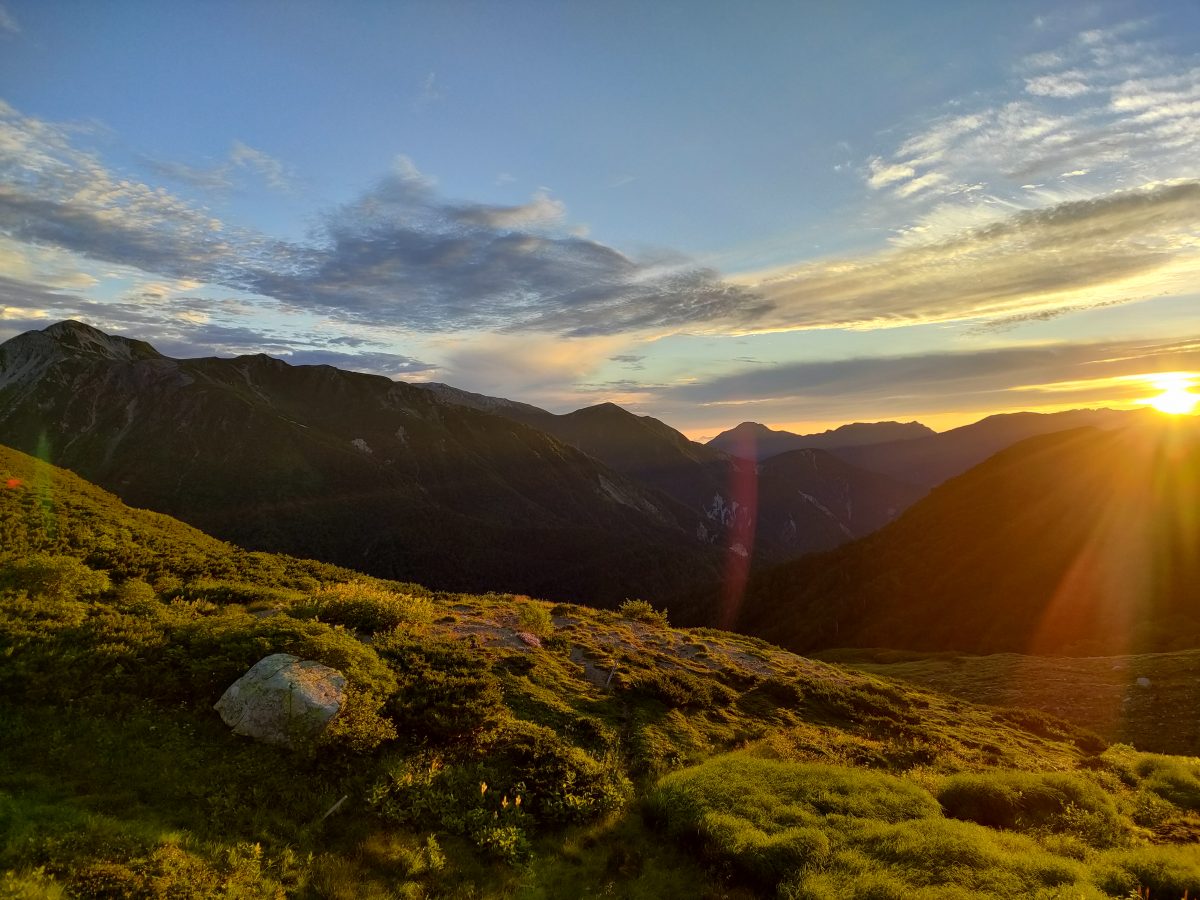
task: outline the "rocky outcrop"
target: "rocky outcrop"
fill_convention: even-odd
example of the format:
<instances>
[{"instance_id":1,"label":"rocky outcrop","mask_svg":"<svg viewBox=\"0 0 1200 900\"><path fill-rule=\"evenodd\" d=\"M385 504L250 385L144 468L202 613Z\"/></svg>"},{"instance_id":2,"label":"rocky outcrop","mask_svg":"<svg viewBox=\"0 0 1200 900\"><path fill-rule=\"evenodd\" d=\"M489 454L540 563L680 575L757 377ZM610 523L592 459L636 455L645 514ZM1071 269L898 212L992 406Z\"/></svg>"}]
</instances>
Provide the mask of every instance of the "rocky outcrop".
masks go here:
<instances>
[{"instance_id":1,"label":"rocky outcrop","mask_svg":"<svg viewBox=\"0 0 1200 900\"><path fill-rule=\"evenodd\" d=\"M312 660L302 660L290 654L279 653L264 657L228 688L214 707L234 733L279 746L294 748L316 740L344 702L346 678L338 671Z\"/></svg>"}]
</instances>

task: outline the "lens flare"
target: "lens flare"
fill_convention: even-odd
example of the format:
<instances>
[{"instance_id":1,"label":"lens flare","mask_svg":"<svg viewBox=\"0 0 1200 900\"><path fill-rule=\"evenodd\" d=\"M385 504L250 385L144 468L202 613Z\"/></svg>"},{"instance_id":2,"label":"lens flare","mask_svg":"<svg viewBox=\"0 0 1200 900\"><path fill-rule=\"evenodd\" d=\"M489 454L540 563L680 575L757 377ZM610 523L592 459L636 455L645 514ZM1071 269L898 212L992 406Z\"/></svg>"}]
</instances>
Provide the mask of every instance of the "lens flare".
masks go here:
<instances>
[{"instance_id":1,"label":"lens flare","mask_svg":"<svg viewBox=\"0 0 1200 900\"><path fill-rule=\"evenodd\" d=\"M1194 379L1188 375L1180 373L1173 373L1154 380L1154 386L1162 392L1146 401L1152 407L1162 413L1170 415L1184 415L1193 413L1200 401L1200 395L1191 392Z\"/></svg>"}]
</instances>

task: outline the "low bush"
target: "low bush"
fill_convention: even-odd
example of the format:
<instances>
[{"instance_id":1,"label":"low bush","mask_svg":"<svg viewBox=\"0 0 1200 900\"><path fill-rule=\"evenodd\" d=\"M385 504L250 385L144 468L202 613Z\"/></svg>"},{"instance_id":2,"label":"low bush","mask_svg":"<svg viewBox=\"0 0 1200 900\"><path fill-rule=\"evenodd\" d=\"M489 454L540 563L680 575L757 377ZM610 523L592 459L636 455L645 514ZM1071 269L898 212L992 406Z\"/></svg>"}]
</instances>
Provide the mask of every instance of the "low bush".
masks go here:
<instances>
[{"instance_id":1,"label":"low bush","mask_svg":"<svg viewBox=\"0 0 1200 900\"><path fill-rule=\"evenodd\" d=\"M601 761L568 744L547 728L521 721L511 721L494 730L468 750L451 757L426 753L397 763L371 791L371 802L385 819L422 828L433 825L469 839L488 854L510 860L521 859L529 852L529 835L534 829L585 822L626 803L632 789L613 760Z\"/></svg>"},{"instance_id":2,"label":"low bush","mask_svg":"<svg viewBox=\"0 0 1200 900\"><path fill-rule=\"evenodd\" d=\"M364 582L345 582L322 587L292 609L294 613L302 617L315 617L327 623L342 625L362 631L373 633L403 627L416 627L428 624L433 619L434 607L427 597L408 594L398 594Z\"/></svg>"},{"instance_id":3,"label":"low bush","mask_svg":"<svg viewBox=\"0 0 1200 900\"><path fill-rule=\"evenodd\" d=\"M107 573L94 570L73 556L58 555L47 553L34 553L20 558L10 558L0 563L0 586L12 590L24 590L30 595L58 602L85 601L97 597L111 589L111 583Z\"/></svg>"},{"instance_id":4,"label":"low bush","mask_svg":"<svg viewBox=\"0 0 1200 900\"><path fill-rule=\"evenodd\" d=\"M622 693L655 700L671 708L710 708L728 706L736 697L734 692L712 679L698 677L687 672L655 668L651 669L638 669L631 672L620 672L614 682L615 688Z\"/></svg>"},{"instance_id":5,"label":"low bush","mask_svg":"<svg viewBox=\"0 0 1200 900\"><path fill-rule=\"evenodd\" d=\"M657 610L648 602L638 599L627 599L619 605L617 612L624 618L664 628L669 626L667 609Z\"/></svg>"},{"instance_id":6,"label":"low bush","mask_svg":"<svg viewBox=\"0 0 1200 900\"><path fill-rule=\"evenodd\" d=\"M520 630L529 632L539 637L548 637L553 631L553 626L551 614L544 605L527 600L518 604L516 608L518 623Z\"/></svg>"},{"instance_id":7,"label":"low bush","mask_svg":"<svg viewBox=\"0 0 1200 900\"><path fill-rule=\"evenodd\" d=\"M411 742L443 744L482 732L496 723L504 705L500 680L485 657L463 644L447 641L418 641L401 628L375 636L373 649L389 663L398 680L397 690L387 701L387 710L403 737Z\"/></svg>"}]
</instances>

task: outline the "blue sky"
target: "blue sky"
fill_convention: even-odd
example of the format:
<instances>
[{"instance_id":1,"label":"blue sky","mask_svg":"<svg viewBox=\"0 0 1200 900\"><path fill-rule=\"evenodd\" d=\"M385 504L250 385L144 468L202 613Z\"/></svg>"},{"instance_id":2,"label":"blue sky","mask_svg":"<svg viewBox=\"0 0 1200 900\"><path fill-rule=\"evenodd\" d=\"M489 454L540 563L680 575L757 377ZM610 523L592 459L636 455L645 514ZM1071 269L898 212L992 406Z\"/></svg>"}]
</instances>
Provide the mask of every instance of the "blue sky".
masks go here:
<instances>
[{"instance_id":1,"label":"blue sky","mask_svg":"<svg viewBox=\"0 0 1200 900\"><path fill-rule=\"evenodd\" d=\"M150 341L173 356L260 352L511 396L559 411L611 399L701 437L749 419L789 428L820 428L852 420L917 418L943 428L999 410L1137 403L1157 372L1200 370L1200 7L1193 3L656 3L3 3L0 41L0 338L68 316Z\"/></svg>"}]
</instances>

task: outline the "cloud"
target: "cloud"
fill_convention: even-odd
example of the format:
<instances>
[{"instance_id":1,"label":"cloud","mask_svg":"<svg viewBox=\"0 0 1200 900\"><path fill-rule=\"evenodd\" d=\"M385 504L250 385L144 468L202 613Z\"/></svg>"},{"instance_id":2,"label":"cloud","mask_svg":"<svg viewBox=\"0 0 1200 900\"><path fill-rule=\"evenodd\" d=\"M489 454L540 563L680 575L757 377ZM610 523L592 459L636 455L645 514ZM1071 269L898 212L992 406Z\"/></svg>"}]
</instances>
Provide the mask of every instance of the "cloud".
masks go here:
<instances>
[{"instance_id":1,"label":"cloud","mask_svg":"<svg viewBox=\"0 0 1200 900\"><path fill-rule=\"evenodd\" d=\"M646 357L645 355L637 354L618 354L608 358L609 361L618 363L630 369L637 370L642 370L645 368L642 364Z\"/></svg>"},{"instance_id":2,"label":"cloud","mask_svg":"<svg viewBox=\"0 0 1200 900\"><path fill-rule=\"evenodd\" d=\"M285 191L291 189L292 179L285 165L265 152L249 146L235 139L230 152L230 163L237 168L246 169L256 173L272 188Z\"/></svg>"},{"instance_id":3,"label":"cloud","mask_svg":"<svg viewBox=\"0 0 1200 900\"><path fill-rule=\"evenodd\" d=\"M445 93L435 72L430 71L422 81L421 87L413 103L415 109L422 110L444 99Z\"/></svg>"},{"instance_id":4,"label":"cloud","mask_svg":"<svg viewBox=\"0 0 1200 900\"><path fill-rule=\"evenodd\" d=\"M895 164L886 164L879 158L874 158L869 162L870 176L867 181L871 188L878 189L900 181L906 181L915 176L916 170L910 165L901 163Z\"/></svg>"},{"instance_id":5,"label":"cloud","mask_svg":"<svg viewBox=\"0 0 1200 900\"><path fill-rule=\"evenodd\" d=\"M442 354L444 365L440 377L458 387L486 394L517 398L544 407L573 409L579 405L580 386L609 359L624 340L618 337L606 336L563 339L542 335L516 335L492 334L449 346Z\"/></svg>"},{"instance_id":6,"label":"cloud","mask_svg":"<svg viewBox=\"0 0 1200 900\"><path fill-rule=\"evenodd\" d=\"M9 278L0 275L0 340L67 318L81 319L111 333L147 340L165 355L180 358L268 353L296 365L330 365L345 369L394 377L433 373L438 367L415 357L369 349L349 354L338 347L364 347L377 343L353 336L297 335L237 323L248 318L240 303L177 295L187 285L146 282L131 289L123 300L101 302Z\"/></svg>"},{"instance_id":7,"label":"cloud","mask_svg":"<svg viewBox=\"0 0 1200 900\"><path fill-rule=\"evenodd\" d=\"M854 414L854 410L874 410L869 414L884 416L922 410L937 411L1028 407L1032 394L1037 394L1037 405L1064 404L1081 406L1133 401L1146 393L1144 376L1166 371L1200 371L1200 341L1129 341L1055 344L915 355L819 361L758 367L727 375L660 389L660 400L721 407L751 404L757 408L782 410L798 419L820 419Z\"/></svg>"},{"instance_id":8,"label":"cloud","mask_svg":"<svg viewBox=\"0 0 1200 900\"><path fill-rule=\"evenodd\" d=\"M747 290L725 283L716 272L678 256L630 257L607 245L563 230L564 205L541 190L519 207L457 202L438 195L435 182L402 156L394 169L356 200L324 214L310 243L285 242L232 226L166 192L112 173L92 154L74 147L66 130L20 114L3 105L0 118L0 232L25 243L55 247L93 259L176 278L186 278L270 297L287 308L313 311L351 323L399 326L429 332L468 330L534 331L580 336L677 327L729 317L745 320L766 310ZM257 154L234 146L241 164L272 170Z\"/></svg>"},{"instance_id":9,"label":"cloud","mask_svg":"<svg viewBox=\"0 0 1200 900\"><path fill-rule=\"evenodd\" d=\"M992 97L988 103L969 110L966 97L953 115L937 117L918 126L890 152L873 156L863 179L875 191L885 188L899 199L939 202L965 183L983 182L987 193L1002 197L1025 182L1055 178L1057 173L1088 168L1107 189L1126 184L1200 175L1200 68L1173 53L1169 45L1135 38L1146 23L1129 21L1110 28L1087 30L1062 46L1028 56L1015 67L1024 91L1007 99Z\"/></svg>"},{"instance_id":10,"label":"cloud","mask_svg":"<svg viewBox=\"0 0 1200 900\"><path fill-rule=\"evenodd\" d=\"M0 35L17 35L21 34L21 29L17 21L3 5L0 5Z\"/></svg>"},{"instance_id":11,"label":"cloud","mask_svg":"<svg viewBox=\"0 0 1200 900\"><path fill-rule=\"evenodd\" d=\"M1092 88L1085 82L1083 73L1073 70L1035 77L1026 80L1025 89L1027 93L1037 96L1060 98L1075 98L1091 92Z\"/></svg>"},{"instance_id":12,"label":"cloud","mask_svg":"<svg viewBox=\"0 0 1200 900\"><path fill-rule=\"evenodd\" d=\"M938 240L919 242L855 258L826 260L746 279L746 286L774 307L755 324L763 330L832 327L877 327L983 318L1001 318L1194 290L1200 265L1200 181L1158 185L1006 215Z\"/></svg>"},{"instance_id":13,"label":"cloud","mask_svg":"<svg viewBox=\"0 0 1200 900\"><path fill-rule=\"evenodd\" d=\"M258 176L265 184L273 189L286 192L292 189L294 179L288 167L265 152L249 146L238 140L234 140L227 157L221 164L205 167L192 166L181 162L143 157L142 162L150 171L169 179L204 191L223 192L231 190L235 184L235 176L242 171L248 171Z\"/></svg>"}]
</instances>

